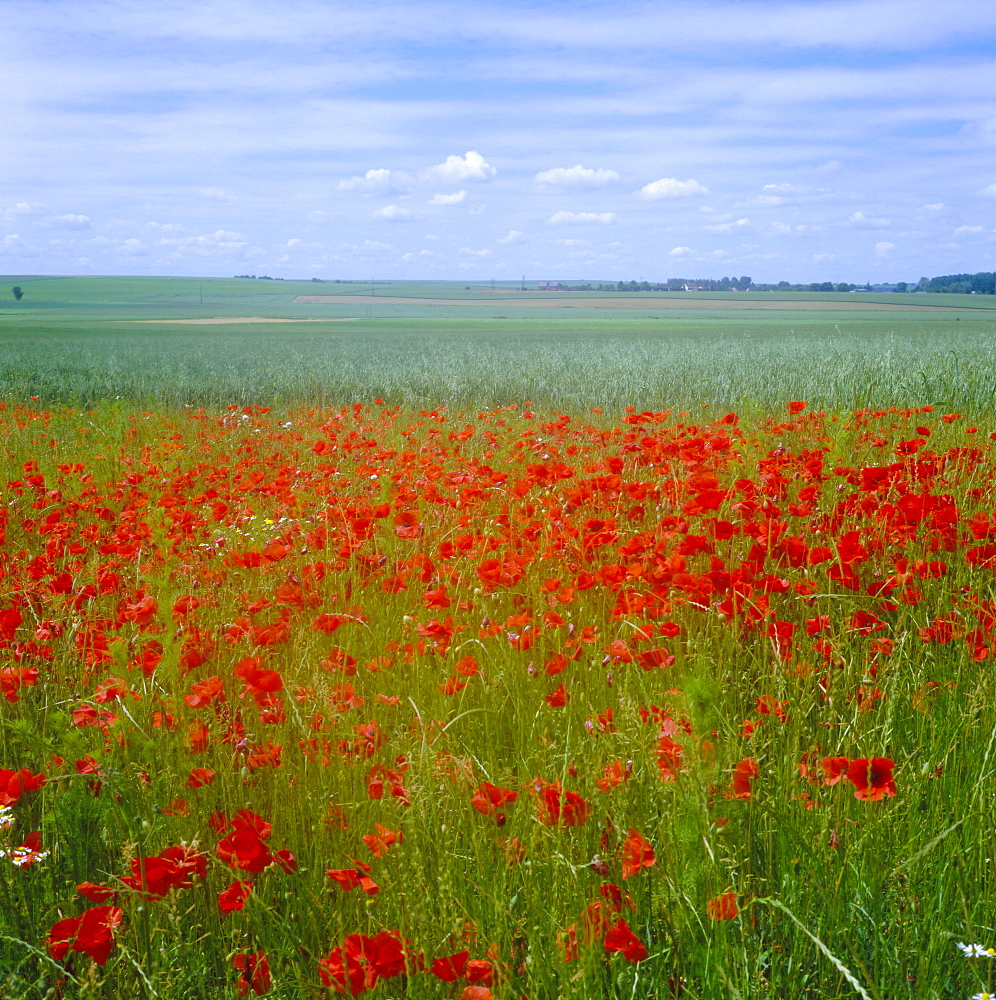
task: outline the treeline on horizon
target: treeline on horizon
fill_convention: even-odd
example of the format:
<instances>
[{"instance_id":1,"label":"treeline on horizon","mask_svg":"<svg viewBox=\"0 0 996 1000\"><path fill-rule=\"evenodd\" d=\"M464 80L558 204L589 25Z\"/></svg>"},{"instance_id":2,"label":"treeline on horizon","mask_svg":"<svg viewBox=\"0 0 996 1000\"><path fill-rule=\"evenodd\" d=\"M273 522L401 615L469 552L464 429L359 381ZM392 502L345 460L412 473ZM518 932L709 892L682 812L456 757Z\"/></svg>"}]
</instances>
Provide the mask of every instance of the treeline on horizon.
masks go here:
<instances>
[{"instance_id":1,"label":"treeline on horizon","mask_svg":"<svg viewBox=\"0 0 996 1000\"><path fill-rule=\"evenodd\" d=\"M972 274L956 274L922 278L915 284L907 282L864 284L826 282L792 283L783 280L776 283L754 283L749 276L713 278L670 278L663 282L625 281L597 283L560 284L558 289L568 291L630 292L641 291L775 291L823 292L892 291L902 293L923 292L996 294L996 272L979 272Z\"/></svg>"}]
</instances>

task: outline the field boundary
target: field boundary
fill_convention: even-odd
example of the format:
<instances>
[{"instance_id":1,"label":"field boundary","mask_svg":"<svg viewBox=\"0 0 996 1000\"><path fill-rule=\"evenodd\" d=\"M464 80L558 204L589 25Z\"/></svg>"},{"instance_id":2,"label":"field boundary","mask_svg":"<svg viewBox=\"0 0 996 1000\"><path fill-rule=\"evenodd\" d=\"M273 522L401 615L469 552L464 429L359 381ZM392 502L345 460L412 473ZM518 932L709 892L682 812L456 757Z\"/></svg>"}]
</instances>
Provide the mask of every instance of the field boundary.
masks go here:
<instances>
[{"instance_id":1,"label":"field boundary","mask_svg":"<svg viewBox=\"0 0 996 1000\"><path fill-rule=\"evenodd\" d=\"M964 311L965 307L928 305L871 303L849 300L834 302L808 300L797 302L783 300L765 301L759 295L758 299L700 298L693 299L668 297L631 299L611 298L532 298L519 300L503 296L501 300L428 298L384 295L298 295L291 301L302 304L344 305L361 303L365 305L466 306L473 307L499 305L503 308L510 307L623 310L662 310L796 311L853 312L937 312Z\"/></svg>"}]
</instances>

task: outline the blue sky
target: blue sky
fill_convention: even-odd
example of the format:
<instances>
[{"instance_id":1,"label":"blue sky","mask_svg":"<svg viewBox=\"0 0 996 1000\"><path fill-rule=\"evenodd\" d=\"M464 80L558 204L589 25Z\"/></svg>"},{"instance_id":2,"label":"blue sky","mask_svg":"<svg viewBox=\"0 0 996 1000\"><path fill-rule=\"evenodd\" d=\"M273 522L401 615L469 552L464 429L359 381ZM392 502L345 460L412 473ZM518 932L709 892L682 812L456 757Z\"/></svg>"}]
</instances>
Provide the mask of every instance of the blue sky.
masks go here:
<instances>
[{"instance_id":1,"label":"blue sky","mask_svg":"<svg viewBox=\"0 0 996 1000\"><path fill-rule=\"evenodd\" d=\"M996 269L996 6L963 0L862 0L519 3L351 0L0 0L0 273L259 275L308 278L623 279L749 275L756 281L915 281L922 275Z\"/></svg>"}]
</instances>

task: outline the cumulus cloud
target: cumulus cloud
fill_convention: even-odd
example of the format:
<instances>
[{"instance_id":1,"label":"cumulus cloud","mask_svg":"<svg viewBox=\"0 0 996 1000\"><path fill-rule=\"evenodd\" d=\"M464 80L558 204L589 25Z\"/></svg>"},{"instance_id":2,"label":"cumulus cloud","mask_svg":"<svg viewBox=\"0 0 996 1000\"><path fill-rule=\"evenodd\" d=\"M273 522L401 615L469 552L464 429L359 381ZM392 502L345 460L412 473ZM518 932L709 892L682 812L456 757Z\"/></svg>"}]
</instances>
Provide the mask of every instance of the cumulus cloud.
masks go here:
<instances>
[{"instance_id":1,"label":"cumulus cloud","mask_svg":"<svg viewBox=\"0 0 996 1000\"><path fill-rule=\"evenodd\" d=\"M409 217L411 213L408 209L393 204L382 207L373 213L373 218L392 219L401 219Z\"/></svg>"},{"instance_id":2,"label":"cumulus cloud","mask_svg":"<svg viewBox=\"0 0 996 1000\"><path fill-rule=\"evenodd\" d=\"M534 178L537 183L546 186L584 186L604 184L619 180L619 174L613 170L605 169L590 169L579 164L568 168L553 168L537 173Z\"/></svg>"},{"instance_id":3,"label":"cumulus cloud","mask_svg":"<svg viewBox=\"0 0 996 1000\"><path fill-rule=\"evenodd\" d=\"M983 189L981 193L982 195L990 197L996 197L996 181Z\"/></svg>"},{"instance_id":4,"label":"cumulus cloud","mask_svg":"<svg viewBox=\"0 0 996 1000\"><path fill-rule=\"evenodd\" d=\"M43 228L69 230L85 230L91 228L90 220L88 216L75 214L64 214L66 215L49 217L38 224Z\"/></svg>"},{"instance_id":5,"label":"cumulus cloud","mask_svg":"<svg viewBox=\"0 0 996 1000\"><path fill-rule=\"evenodd\" d=\"M460 203L466 198L466 191L462 189L454 194L437 194L427 203L430 205L452 205Z\"/></svg>"},{"instance_id":6,"label":"cumulus cloud","mask_svg":"<svg viewBox=\"0 0 996 1000\"><path fill-rule=\"evenodd\" d=\"M963 235L976 234L984 232L984 227L980 226L969 226L968 225L957 227L954 231L954 236Z\"/></svg>"},{"instance_id":7,"label":"cumulus cloud","mask_svg":"<svg viewBox=\"0 0 996 1000\"><path fill-rule=\"evenodd\" d=\"M342 190L381 191L392 189L403 189L406 185L406 175L402 173L383 168L369 169L363 176L356 176L340 181L337 187Z\"/></svg>"},{"instance_id":8,"label":"cumulus cloud","mask_svg":"<svg viewBox=\"0 0 996 1000\"><path fill-rule=\"evenodd\" d=\"M458 253L465 256L474 256L483 258L491 256L491 251L488 249L474 250L468 247L463 247L458 250Z\"/></svg>"},{"instance_id":9,"label":"cumulus cloud","mask_svg":"<svg viewBox=\"0 0 996 1000\"><path fill-rule=\"evenodd\" d=\"M874 247L877 258L884 258L888 256L892 250L896 248L895 244L890 242L883 241L875 243Z\"/></svg>"},{"instance_id":10,"label":"cumulus cloud","mask_svg":"<svg viewBox=\"0 0 996 1000\"><path fill-rule=\"evenodd\" d=\"M141 240L134 238L128 238L116 249L120 252L128 256L144 256L149 252Z\"/></svg>"},{"instance_id":11,"label":"cumulus cloud","mask_svg":"<svg viewBox=\"0 0 996 1000\"><path fill-rule=\"evenodd\" d=\"M923 206L923 210L928 211L939 211L945 207L945 204L941 202L928 204Z\"/></svg>"},{"instance_id":12,"label":"cumulus cloud","mask_svg":"<svg viewBox=\"0 0 996 1000\"><path fill-rule=\"evenodd\" d=\"M637 196L645 200L655 200L666 198L685 197L708 194L708 189L693 179L682 181L675 178L661 178L646 185L636 192Z\"/></svg>"},{"instance_id":13,"label":"cumulus cloud","mask_svg":"<svg viewBox=\"0 0 996 1000\"><path fill-rule=\"evenodd\" d=\"M28 244L19 234L11 234L4 237L0 245L5 252L14 252L28 249Z\"/></svg>"},{"instance_id":14,"label":"cumulus cloud","mask_svg":"<svg viewBox=\"0 0 996 1000\"><path fill-rule=\"evenodd\" d=\"M590 212L582 212L578 213L567 211L558 211L547 220L547 223L556 225L565 224L597 223L608 224L616 221L616 214L609 212L596 213Z\"/></svg>"},{"instance_id":15,"label":"cumulus cloud","mask_svg":"<svg viewBox=\"0 0 996 1000\"><path fill-rule=\"evenodd\" d=\"M496 169L491 165L476 151L468 151L464 157L454 155L448 156L444 162L433 166L425 170L422 175L424 179L453 183L458 183L464 181L481 181L488 180L496 174Z\"/></svg>"},{"instance_id":16,"label":"cumulus cloud","mask_svg":"<svg viewBox=\"0 0 996 1000\"><path fill-rule=\"evenodd\" d=\"M170 246L182 251L190 251L200 254L206 254L220 252L228 252L241 249L247 246L248 238L242 234L236 232L217 230L214 233L181 237L163 237L157 241L158 245L165 246ZM134 240L127 240L124 245L131 245L140 241Z\"/></svg>"},{"instance_id":17,"label":"cumulus cloud","mask_svg":"<svg viewBox=\"0 0 996 1000\"><path fill-rule=\"evenodd\" d=\"M748 218L742 218L735 221L705 226L704 229L709 232L716 233L732 233L750 224Z\"/></svg>"},{"instance_id":18,"label":"cumulus cloud","mask_svg":"<svg viewBox=\"0 0 996 1000\"><path fill-rule=\"evenodd\" d=\"M884 228L890 226L890 219L879 217L869 217L864 212L859 210L852 214L848 219L848 223L852 226L859 228Z\"/></svg>"},{"instance_id":19,"label":"cumulus cloud","mask_svg":"<svg viewBox=\"0 0 996 1000\"><path fill-rule=\"evenodd\" d=\"M524 235L523 232L512 229L506 236L498 238L497 242L504 244L509 244L521 241Z\"/></svg>"},{"instance_id":20,"label":"cumulus cloud","mask_svg":"<svg viewBox=\"0 0 996 1000\"><path fill-rule=\"evenodd\" d=\"M690 247L684 246L674 247L669 253L669 256L678 258L693 255L694 251Z\"/></svg>"}]
</instances>

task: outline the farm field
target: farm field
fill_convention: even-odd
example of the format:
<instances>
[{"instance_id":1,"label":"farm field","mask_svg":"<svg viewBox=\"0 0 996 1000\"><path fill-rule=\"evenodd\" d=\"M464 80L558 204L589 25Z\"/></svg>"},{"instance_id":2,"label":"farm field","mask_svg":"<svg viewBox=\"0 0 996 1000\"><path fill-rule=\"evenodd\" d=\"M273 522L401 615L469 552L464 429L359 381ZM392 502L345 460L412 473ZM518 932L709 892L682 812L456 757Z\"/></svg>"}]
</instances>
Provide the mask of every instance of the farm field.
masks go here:
<instances>
[{"instance_id":1,"label":"farm field","mask_svg":"<svg viewBox=\"0 0 996 1000\"><path fill-rule=\"evenodd\" d=\"M581 301L606 301L605 293L495 293L433 283L376 285L334 285L337 294L349 288L353 302L319 304L297 301L325 284L241 279L11 278L26 290L22 302L0 298L0 395L7 399L87 406L104 399L130 399L165 406L294 403L338 405L380 397L393 405L476 409L528 398L542 409L699 407L703 404L751 409L802 398L817 407L845 408L949 402L952 406L989 405L994 390L996 313L988 295L850 295L757 293L772 309L730 309L755 294L668 293L656 296L617 294L606 308L577 308ZM653 299L671 303L655 311L645 307ZM882 310L912 300L916 308ZM385 290L405 303L384 303ZM852 308L866 298L869 312ZM445 296L450 306L429 302Z\"/></svg>"},{"instance_id":2,"label":"farm field","mask_svg":"<svg viewBox=\"0 0 996 1000\"><path fill-rule=\"evenodd\" d=\"M25 302L0 308L0 432L5 486L0 518L0 974L7 995L29 998L406 997L422 1000L603 998L966 998L994 988L993 734L996 543L992 311L974 301L932 314L785 312L593 317L466 318L355 314L351 323L280 324L310 317L299 287L256 293L182 279L172 300L163 279L21 279ZM168 321L229 316L238 324L177 325Z\"/></svg>"}]
</instances>

